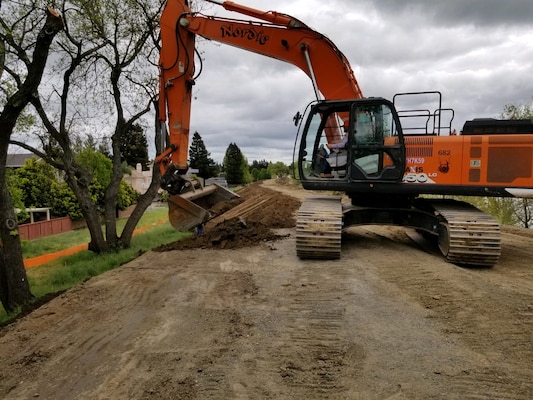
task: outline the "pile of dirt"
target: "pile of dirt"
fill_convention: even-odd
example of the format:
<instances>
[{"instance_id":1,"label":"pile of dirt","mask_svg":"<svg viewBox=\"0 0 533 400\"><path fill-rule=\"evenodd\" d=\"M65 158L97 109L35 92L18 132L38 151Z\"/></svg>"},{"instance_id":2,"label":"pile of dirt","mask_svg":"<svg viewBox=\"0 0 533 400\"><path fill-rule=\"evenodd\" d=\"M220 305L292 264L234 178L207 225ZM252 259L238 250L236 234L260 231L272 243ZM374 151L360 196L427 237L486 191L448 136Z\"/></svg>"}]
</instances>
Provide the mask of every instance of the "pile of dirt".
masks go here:
<instances>
[{"instance_id":1,"label":"pile of dirt","mask_svg":"<svg viewBox=\"0 0 533 400\"><path fill-rule=\"evenodd\" d=\"M206 229L200 236L195 236L157 247L154 251L166 251L203 248L233 249L256 245L258 242L275 240L283 236L274 234L268 227L256 222L247 223L242 218L236 217L218 224L212 229Z\"/></svg>"},{"instance_id":2,"label":"pile of dirt","mask_svg":"<svg viewBox=\"0 0 533 400\"><path fill-rule=\"evenodd\" d=\"M217 216L207 223L202 234L157 247L154 251L166 251L203 248L234 249L251 246L264 241L271 241L284 237L274 233L271 229L290 228L295 226L295 213L300 205L300 201L294 198L264 187L259 183L255 183L244 188L238 192L239 199L217 204L210 212Z\"/></svg>"}]
</instances>

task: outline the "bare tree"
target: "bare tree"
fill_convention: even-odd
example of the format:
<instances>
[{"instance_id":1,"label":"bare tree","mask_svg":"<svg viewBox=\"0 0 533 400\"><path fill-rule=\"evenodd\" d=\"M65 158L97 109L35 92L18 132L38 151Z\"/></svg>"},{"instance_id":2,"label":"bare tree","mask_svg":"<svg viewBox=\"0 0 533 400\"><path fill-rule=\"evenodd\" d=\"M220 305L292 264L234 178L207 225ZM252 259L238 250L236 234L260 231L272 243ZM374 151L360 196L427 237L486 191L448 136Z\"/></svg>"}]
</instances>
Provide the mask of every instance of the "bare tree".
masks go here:
<instances>
[{"instance_id":1,"label":"bare tree","mask_svg":"<svg viewBox=\"0 0 533 400\"><path fill-rule=\"evenodd\" d=\"M516 205L515 214L517 218L521 224L524 228L529 229L531 222L533 218L533 211L531 206L530 199L526 198L522 198L520 199L516 199Z\"/></svg>"},{"instance_id":2,"label":"bare tree","mask_svg":"<svg viewBox=\"0 0 533 400\"><path fill-rule=\"evenodd\" d=\"M38 7L30 7L25 15L28 19L28 24L21 23L21 19L15 19L11 25L0 15L0 41L2 45L3 70L14 92L9 91L8 85L2 85L3 108L0 114L0 235L1 242L0 249L0 299L6 311L9 312L30 302L32 297L27 280L23 262L20 238L18 234L16 218L11 199L6 182L6 167L9 144L18 119L28 104L36 95L49 55L50 47L54 38L63 28L63 21L59 13L51 9L44 13ZM33 30L40 25L35 42L28 44L24 39L33 34ZM17 62L8 65L5 60L8 55L15 55ZM34 54L29 55L32 49Z\"/></svg>"},{"instance_id":3,"label":"bare tree","mask_svg":"<svg viewBox=\"0 0 533 400\"><path fill-rule=\"evenodd\" d=\"M49 93L33 98L32 102L44 126L42 141L52 143L43 151L20 141L11 141L37 154L57 168L65 172L65 179L79 201L91 235L90 250L100 253L129 246L134 228L159 189L159 170L155 167L152 182L147 192L140 198L121 235L117 234L116 217L116 208L119 186L123 176L120 142L121 136L127 134L131 127L150 111L157 91L158 20L163 2L150 0L94 1L73 0L63 2L62 10L65 21L65 35L59 43L59 59L54 66L56 71L64 70L62 82L55 82ZM113 168L111 180L105 191L105 232L101 224L101 213L90 195L89 184L92 178L90 173L77 162L71 139L75 135L85 135L91 123L111 138ZM156 145L161 141L156 138Z\"/></svg>"},{"instance_id":4,"label":"bare tree","mask_svg":"<svg viewBox=\"0 0 533 400\"><path fill-rule=\"evenodd\" d=\"M529 119L533 118L533 102L527 104L508 104L504 106L504 110L502 114L501 113L501 118L508 119Z\"/></svg>"}]
</instances>

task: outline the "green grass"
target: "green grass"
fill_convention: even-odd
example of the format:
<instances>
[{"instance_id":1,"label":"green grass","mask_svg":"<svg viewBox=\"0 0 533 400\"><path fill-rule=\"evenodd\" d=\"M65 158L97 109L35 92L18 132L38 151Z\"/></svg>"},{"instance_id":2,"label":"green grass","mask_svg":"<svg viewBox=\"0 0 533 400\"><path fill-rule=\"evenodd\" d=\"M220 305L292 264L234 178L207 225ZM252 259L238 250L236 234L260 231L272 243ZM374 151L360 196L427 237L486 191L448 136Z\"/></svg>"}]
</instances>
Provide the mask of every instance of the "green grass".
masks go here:
<instances>
[{"instance_id":1,"label":"green grass","mask_svg":"<svg viewBox=\"0 0 533 400\"><path fill-rule=\"evenodd\" d=\"M146 231L134 236L130 248L111 253L98 255L87 250L65 257L61 258L42 266L28 269L27 273L33 295L38 297L67 289L88 279L115 268L134 259L140 252L144 252L162 244L169 243L180 239L190 234L176 231L167 223L155 226Z\"/></svg>"},{"instance_id":2,"label":"green grass","mask_svg":"<svg viewBox=\"0 0 533 400\"><path fill-rule=\"evenodd\" d=\"M29 258L66 249L74 246L88 243L90 240L90 235L88 229L80 229L29 241L22 241L22 250L24 258ZM159 207L146 211L136 227L140 227L153 224L167 218L168 210L165 205L164 207ZM126 219L121 219L117 221L117 231L120 233L126 223Z\"/></svg>"},{"instance_id":3,"label":"green grass","mask_svg":"<svg viewBox=\"0 0 533 400\"><path fill-rule=\"evenodd\" d=\"M141 253L163 244L174 242L190 235L190 233L183 233L175 231L168 222L162 224L152 225L167 217L167 207L146 211L137 227L154 225L133 237L130 248L107 254L96 254L87 250L65 257L56 260L44 265L28 269L27 273L32 293L38 298L65 290L98 275L115 268L134 259ZM64 249L88 242L90 237L86 228L75 231L37 239L23 244L24 257L31 257ZM3 309L0 312L0 324L17 315L7 315ZM120 221L119 233L125 222Z\"/></svg>"}]
</instances>

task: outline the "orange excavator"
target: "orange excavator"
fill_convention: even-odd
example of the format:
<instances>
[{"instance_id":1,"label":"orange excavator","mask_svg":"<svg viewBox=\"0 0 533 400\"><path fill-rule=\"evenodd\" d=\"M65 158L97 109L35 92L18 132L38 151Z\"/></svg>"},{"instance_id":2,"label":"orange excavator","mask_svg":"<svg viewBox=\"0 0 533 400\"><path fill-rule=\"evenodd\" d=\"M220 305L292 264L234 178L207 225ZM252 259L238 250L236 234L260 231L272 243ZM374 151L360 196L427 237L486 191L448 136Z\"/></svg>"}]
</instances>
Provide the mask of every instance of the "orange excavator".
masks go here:
<instances>
[{"instance_id":1,"label":"orange excavator","mask_svg":"<svg viewBox=\"0 0 533 400\"><path fill-rule=\"evenodd\" d=\"M345 192L350 201L343 203L340 196L311 196L304 201L297 215L296 251L299 258L340 258L342 229L353 225L378 224L410 227L435 240L447 261L463 265L491 266L497 263L501 249L499 225L493 218L466 203L443 198L450 195L512 197L533 197L533 122L529 120L476 119L466 122L459 135L452 128L453 110L443 106L440 92L400 93L390 100L364 97L347 59L330 40L293 17L273 11L264 12L228 1L207 0L229 10L258 20L248 21L202 15L191 11L187 0L168 0L161 18L160 90L159 113L163 130L168 126L167 148L158 158L163 174L162 187L169 192L169 218L176 229L188 229L208 217L191 209L198 205L197 199L214 197L216 202L233 195L198 187L186 178L192 88L196 79L194 61L196 35L288 62L300 68L310 77L317 98L296 121L299 125L298 172L304 189Z\"/></svg>"},{"instance_id":2,"label":"orange excavator","mask_svg":"<svg viewBox=\"0 0 533 400\"><path fill-rule=\"evenodd\" d=\"M166 149L158 158L163 177L161 187L169 192L169 220L177 230L187 230L209 218L208 209L218 202L231 199L235 194L216 184L203 187L197 181L186 179L192 90L195 82L195 39L196 35L288 62L298 67L308 74L313 82L317 97L322 96L329 99L362 98L362 94L348 61L330 40L293 17L272 11L264 12L230 2L208 1L221 5L228 10L259 19L266 22L255 22L208 16L192 12L188 0L168 0L160 20L162 44L160 55L160 80L159 113L163 133L168 130ZM342 131L335 127L326 129L330 142L341 140Z\"/></svg>"}]
</instances>

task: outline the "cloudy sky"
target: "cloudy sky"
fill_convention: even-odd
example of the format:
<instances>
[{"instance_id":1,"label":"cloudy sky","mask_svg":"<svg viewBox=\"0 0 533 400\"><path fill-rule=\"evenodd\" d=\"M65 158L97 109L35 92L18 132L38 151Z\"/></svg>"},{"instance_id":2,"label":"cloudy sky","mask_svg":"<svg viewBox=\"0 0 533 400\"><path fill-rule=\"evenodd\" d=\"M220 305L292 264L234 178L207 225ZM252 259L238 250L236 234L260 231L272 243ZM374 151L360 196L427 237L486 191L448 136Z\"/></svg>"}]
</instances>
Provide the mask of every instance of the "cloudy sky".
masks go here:
<instances>
[{"instance_id":1,"label":"cloudy sky","mask_svg":"<svg viewBox=\"0 0 533 400\"><path fill-rule=\"evenodd\" d=\"M365 96L391 98L395 93L438 90L443 94L443 106L455 109L453 127L459 131L466 120L478 117L499 117L505 104L530 104L533 96L533 0L401 0L239 0L238 3L266 11L273 10L292 15L331 39L349 60ZM292 65L214 42L200 41L198 45L204 57L203 71L195 87L191 127L191 133L198 130L214 160L221 162L229 143L235 142L249 161L260 160L291 162L296 130L291 119L297 111L303 112L307 104L315 98L311 82L304 73ZM212 5L206 10L208 14L248 19L237 14L227 12L220 6Z\"/></svg>"}]
</instances>

